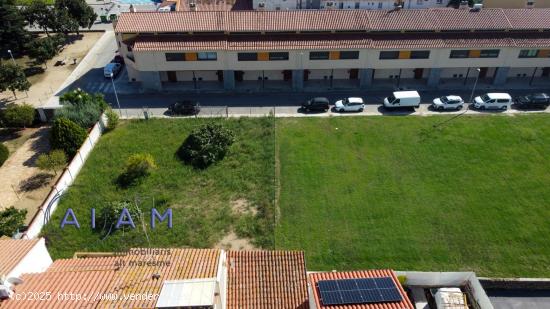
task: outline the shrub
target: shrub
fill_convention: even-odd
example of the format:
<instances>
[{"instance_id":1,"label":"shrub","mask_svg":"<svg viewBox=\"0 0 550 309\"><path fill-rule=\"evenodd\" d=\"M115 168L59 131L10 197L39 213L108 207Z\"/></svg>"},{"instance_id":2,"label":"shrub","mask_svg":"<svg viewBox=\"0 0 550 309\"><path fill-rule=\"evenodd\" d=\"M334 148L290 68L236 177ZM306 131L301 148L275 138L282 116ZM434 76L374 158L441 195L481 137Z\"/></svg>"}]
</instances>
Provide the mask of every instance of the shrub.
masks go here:
<instances>
[{"instance_id":1,"label":"shrub","mask_svg":"<svg viewBox=\"0 0 550 309\"><path fill-rule=\"evenodd\" d=\"M80 89L76 89L63 94L59 99L61 104L66 105L82 106L91 105L96 107L101 112L105 111L109 106L102 95L97 93L93 94L88 93Z\"/></svg>"},{"instance_id":2,"label":"shrub","mask_svg":"<svg viewBox=\"0 0 550 309\"><path fill-rule=\"evenodd\" d=\"M152 169L156 168L156 164L152 155L145 153L137 153L139 154L134 154L129 157L126 163L124 172L120 175L119 180L119 185L127 186L135 183L139 179L145 176L149 175Z\"/></svg>"},{"instance_id":3,"label":"shrub","mask_svg":"<svg viewBox=\"0 0 550 309\"><path fill-rule=\"evenodd\" d=\"M15 104L9 104L2 114L2 118L5 126L15 128L24 128L31 125L34 121L35 117L35 111L34 107L28 104L17 105Z\"/></svg>"},{"instance_id":4,"label":"shrub","mask_svg":"<svg viewBox=\"0 0 550 309\"><path fill-rule=\"evenodd\" d=\"M59 109L55 113L55 117L58 118L62 117L70 120L77 124L81 127L85 129L92 127L99 119L101 115L102 111L96 106L92 105L83 105L81 106L68 104Z\"/></svg>"},{"instance_id":5,"label":"shrub","mask_svg":"<svg viewBox=\"0 0 550 309\"><path fill-rule=\"evenodd\" d=\"M42 154L37 158L36 164L39 169L47 171L52 172L57 176L57 171L61 169L65 166L67 162L67 158L64 151L58 149L52 151L48 154Z\"/></svg>"},{"instance_id":6,"label":"shrub","mask_svg":"<svg viewBox=\"0 0 550 309\"><path fill-rule=\"evenodd\" d=\"M9 151L7 147L5 145L1 144L0 145L0 168L7 159L9 155Z\"/></svg>"},{"instance_id":7,"label":"shrub","mask_svg":"<svg viewBox=\"0 0 550 309\"><path fill-rule=\"evenodd\" d=\"M205 168L216 162L221 161L234 141L234 135L232 131L219 124L207 124L197 129L193 130L178 150L178 156L187 163L197 168Z\"/></svg>"},{"instance_id":8,"label":"shrub","mask_svg":"<svg viewBox=\"0 0 550 309\"><path fill-rule=\"evenodd\" d=\"M119 120L119 115L111 109L109 109L106 111L107 121L107 130L109 131L113 130L117 127Z\"/></svg>"},{"instance_id":9,"label":"shrub","mask_svg":"<svg viewBox=\"0 0 550 309\"><path fill-rule=\"evenodd\" d=\"M64 118L57 118L54 122L51 130L50 141L51 147L54 149L60 149L64 151L68 158L72 158L85 140L87 135L85 130L72 121L68 119Z\"/></svg>"},{"instance_id":10,"label":"shrub","mask_svg":"<svg viewBox=\"0 0 550 309\"><path fill-rule=\"evenodd\" d=\"M111 230L116 224L122 212L123 208L127 208L130 213L131 207L130 203L126 202L109 202L106 206L102 207L99 211L97 215L96 226L96 230Z\"/></svg>"},{"instance_id":11,"label":"shrub","mask_svg":"<svg viewBox=\"0 0 550 309\"><path fill-rule=\"evenodd\" d=\"M0 212L0 236L6 236L11 237L17 230L23 226L26 217L27 211L26 209L19 210L12 206L1 211Z\"/></svg>"}]
</instances>

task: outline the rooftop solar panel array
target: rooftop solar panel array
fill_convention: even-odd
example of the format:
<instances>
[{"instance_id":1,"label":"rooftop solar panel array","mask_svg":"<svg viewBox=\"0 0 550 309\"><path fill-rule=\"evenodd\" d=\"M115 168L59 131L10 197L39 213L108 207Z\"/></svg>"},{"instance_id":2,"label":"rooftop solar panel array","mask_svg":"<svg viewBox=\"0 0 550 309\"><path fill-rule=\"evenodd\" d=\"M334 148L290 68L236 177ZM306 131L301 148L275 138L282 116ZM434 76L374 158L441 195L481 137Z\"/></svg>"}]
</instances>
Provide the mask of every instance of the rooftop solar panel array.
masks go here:
<instances>
[{"instance_id":1,"label":"rooftop solar panel array","mask_svg":"<svg viewBox=\"0 0 550 309\"><path fill-rule=\"evenodd\" d=\"M318 287L323 305L367 304L368 303L381 303L402 301L401 294L391 277L383 277L381 278L342 279L340 280L323 280L318 282Z\"/></svg>"}]
</instances>

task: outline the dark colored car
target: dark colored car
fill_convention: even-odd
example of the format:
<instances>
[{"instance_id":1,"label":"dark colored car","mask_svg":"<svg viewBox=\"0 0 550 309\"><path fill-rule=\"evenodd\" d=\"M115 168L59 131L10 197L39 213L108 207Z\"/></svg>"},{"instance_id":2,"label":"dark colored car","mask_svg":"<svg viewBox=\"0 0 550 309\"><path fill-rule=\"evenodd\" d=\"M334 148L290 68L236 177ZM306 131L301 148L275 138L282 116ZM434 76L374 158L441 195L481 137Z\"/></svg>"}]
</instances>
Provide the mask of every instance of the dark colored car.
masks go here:
<instances>
[{"instance_id":1,"label":"dark colored car","mask_svg":"<svg viewBox=\"0 0 550 309\"><path fill-rule=\"evenodd\" d=\"M328 111L330 107L329 101L327 98L321 97L316 97L314 98L309 100L303 104L302 104L301 108L302 110L307 112L312 111Z\"/></svg>"},{"instance_id":2,"label":"dark colored car","mask_svg":"<svg viewBox=\"0 0 550 309\"><path fill-rule=\"evenodd\" d=\"M548 94L544 93L535 93L537 94L532 94L524 96L520 96L516 98L515 103L515 107L520 108L547 108L550 104L550 97Z\"/></svg>"},{"instance_id":3,"label":"dark colored car","mask_svg":"<svg viewBox=\"0 0 550 309\"><path fill-rule=\"evenodd\" d=\"M195 115L199 113L201 108L199 102L197 101L190 100L186 100L184 101L180 101L172 104L168 107L168 111L173 115Z\"/></svg>"}]
</instances>

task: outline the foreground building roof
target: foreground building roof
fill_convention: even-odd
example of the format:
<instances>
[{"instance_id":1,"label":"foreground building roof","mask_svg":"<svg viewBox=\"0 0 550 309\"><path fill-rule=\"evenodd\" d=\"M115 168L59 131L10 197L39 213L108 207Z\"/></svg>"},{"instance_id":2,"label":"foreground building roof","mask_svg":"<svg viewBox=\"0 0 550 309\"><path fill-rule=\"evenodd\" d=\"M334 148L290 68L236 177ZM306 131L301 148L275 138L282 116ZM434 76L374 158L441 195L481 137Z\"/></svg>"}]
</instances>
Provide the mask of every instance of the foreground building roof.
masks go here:
<instances>
[{"instance_id":1,"label":"foreground building roof","mask_svg":"<svg viewBox=\"0 0 550 309\"><path fill-rule=\"evenodd\" d=\"M228 278L228 285L227 308L231 309L236 308L293 309L309 309L306 272L303 252L283 251L230 251L227 256Z\"/></svg>"},{"instance_id":2,"label":"foreground building roof","mask_svg":"<svg viewBox=\"0 0 550 309\"><path fill-rule=\"evenodd\" d=\"M332 31L468 31L546 30L550 30L550 9L485 9L478 11L443 8L435 9L413 10L306 10L284 11L207 11L187 12L183 11L166 13L148 12L122 13L115 26L115 32L122 33L219 32L227 33L236 32L277 32Z\"/></svg>"},{"instance_id":3,"label":"foreground building roof","mask_svg":"<svg viewBox=\"0 0 550 309\"><path fill-rule=\"evenodd\" d=\"M23 240L7 238L8 237L2 237L0 240L0 276L9 274L19 263L35 246L39 241L39 239Z\"/></svg>"},{"instance_id":4,"label":"foreground building roof","mask_svg":"<svg viewBox=\"0 0 550 309\"><path fill-rule=\"evenodd\" d=\"M313 295L313 299L318 309L326 308L337 309L414 309L414 307L400 283L394 271L390 270L368 270L364 271L338 272L327 272L313 273L309 274L309 280ZM318 287L319 281L326 280L352 279L373 278L380 278L383 277L391 277L395 285L398 289L401 296L402 300L398 302L361 304L339 305L333 305L327 306L323 305Z\"/></svg>"}]
</instances>

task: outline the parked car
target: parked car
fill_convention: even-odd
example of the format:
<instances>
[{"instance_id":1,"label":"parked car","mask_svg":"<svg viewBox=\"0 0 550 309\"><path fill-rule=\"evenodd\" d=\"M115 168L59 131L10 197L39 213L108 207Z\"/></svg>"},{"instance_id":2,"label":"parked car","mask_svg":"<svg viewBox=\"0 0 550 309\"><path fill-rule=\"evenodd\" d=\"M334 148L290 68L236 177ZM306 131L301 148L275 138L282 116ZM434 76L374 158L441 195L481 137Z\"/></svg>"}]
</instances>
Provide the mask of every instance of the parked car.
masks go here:
<instances>
[{"instance_id":1,"label":"parked car","mask_svg":"<svg viewBox=\"0 0 550 309\"><path fill-rule=\"evenodd\" d=\"M550 97L548 94L544 93L534 93L536 94L532 94L524 96L520 96L516 98L514 105L518 108L543 108L543 109L547 108L550 104Z\"/></svg>"},{"instance_id":2,"label":"parked car","mask_svg":"<svg viewBox=\"0 0 550 309\"><path fill-rule=\"evenodd\" d=\"M387 108L412 107L419 107L421 99L420 94L416 91L396 91L390 96L385 98L383 102L384 107Z\"/></svg>"},{"instance_id":3,"label":"parked car","mask_svg":"<svg viewBox=\"0 0 550 309\"><path fill-rule=\"evenodd\" d=\"M104 68L104 75L106 78L110 78L112 73L112 77L116 77L121 70L122 66L122 64L118 63L108 63Z\"/></svg>"},{"instance_id":4,"label":"parked car","mask_svg":"<svg viewBox=\"0 0 550 309\"><path fill-rule=\"evenodd\" d=\"M301 108L302 110L307 112L312 111L328 111L330 107L329 101L327 98L323 97L316 97L309 100L302 104Z\"/></svg>"},{"instance_id":5,"label":"parked car","mask_svg":"<svg viewBox=\"0 0 550 309\"><path fill-rule=\"evenodd\" d=\"M473 107L477 109L499 109L506 110L512 102L512 97L507 93L488 93L481 96L475 97Z\"/></svg>"},{"instance_id":6,"label":"parked car","mask_svg":"<svg viewBox=\"0 0 550 309\"><path fill-rule=\"evenodd\" d=\"M459 110L463 108L464 101L463 100L460 96L453 95L449 95L447 96L443 96L439 98L435 98L432 103L432 105L433 109L438 110L446 110L448 109Z\"/></svg>"},{"instance_id":7,"label":"parked car","mask_svg":"<svg viewBox=\"0 0 550 309\"><path fill-rule=\"evenodd\" d=\"M170 105L168 108L168 110L171 115L195 115L199 113L201 109L200 104L198 101L190 100L186 100L182 101L179 101Z\"/></svg>"},{"instance_id":8,"label":"parked car","mask_svg":"<svg viewBox=\"0 0 550 309\"><path fill-rule=\"evenodd\" d=\"M351 112L349 111L361 112L363 111L365 106L364 103L363 99L359 97L349 97L335 102L335 110L339 112Z\"/></svg>"}]
</instances>

